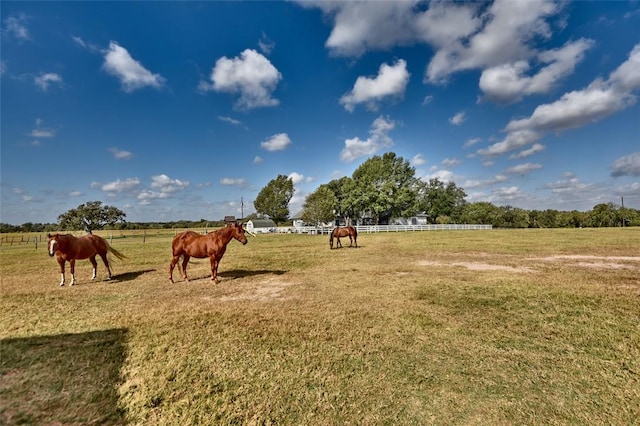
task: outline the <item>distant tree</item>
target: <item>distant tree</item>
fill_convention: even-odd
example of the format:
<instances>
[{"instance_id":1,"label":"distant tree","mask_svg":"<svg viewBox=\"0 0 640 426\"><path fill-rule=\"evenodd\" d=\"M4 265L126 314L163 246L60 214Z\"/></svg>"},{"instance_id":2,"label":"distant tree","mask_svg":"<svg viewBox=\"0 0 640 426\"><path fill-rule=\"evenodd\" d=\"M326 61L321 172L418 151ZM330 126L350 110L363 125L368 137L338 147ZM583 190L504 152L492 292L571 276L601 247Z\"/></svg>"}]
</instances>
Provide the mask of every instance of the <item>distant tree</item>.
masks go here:
<instances>
[{"instance_id":1,"label":"distant tree","mask_svg":"<svg viewBox=\"0 0 640 426\"><path fill-rule=\"evenodd\" d=\"M335 208L337 216L343 217L346 223L350 223L352 219L356 219L359 215L358 207L353 204L353 199L349 198L348 195L349 191L354 188L354 182L352 178L348 177L341 177L343 178L331 180L326 186L334 193L337 201Z\"/></svg>"},{"instance_id":2,"label":"distant tree","mask_svg":"<svg viewBox=\"0 0 640 426\"><path fill-rule=\"evenodd\" d=\"M556 226L563 228L576 228L583 227L587 226L587 218L585 213L574 210L575 211L558 211L556 218Z\"/></svg>"},{"instance_id":3,"label":"distant tree","mask_svg":"<svg viewBox=\"0 0 640 426\"><path fill-rule=\"evenodd\" d=\"M548 209L540 212L537 216L537 221L538 227L545 228L558 228L558 220L559 212L554 209Z\"/></svg>"},{"instance_id":4,"label":"distant tree","mask_svg":"<svg viewBox=\"0 0 640 426\"><path fill-rule=\"evenodd\" d=\"M118 208L106 205L103 206L101 201L90 201L66 212L58 216L59 229L79 230L83 229L90 233L94 230L102 229L106 226L112 226L120 222L125 222L126 214Z\"/></svg>"},{"instance_id":5,"label":"distant tree","mask_svg":"<svg viewBox=\"0 0 640 426\"><path fill-rule=\"evenodd\" d=\"M303 207L303 211L302 218L305 223L316 225L325 222L329 222L334 220L338 204L338 200L335 194L328 185L321 185L318 189L306 197Z\"/></svg>"},{"instance_id":6,"label":"distant tree","mask_svg":"<svg viewBox=\"0 0 640 426\"><path fill-rule=\"evenodd\" d=\"M620 223L626 226L640 226L640 211L635 209L624 207L626 208L620 208L618 212L620 217Z\"/></svg>"},{"instance_id":7,"label":"distant tree","mask_svg":"<svg viewBox=\"0 0 640 426\"><path fill-rule=\"evenodd\" d=\"M254 202L254 206L257 212L267 216L273 220L276 224L283 223L287 221L289 217L289 203L294 193L293 180L283 175L278 175L275 179L271 180L258 194Z\"/></svg>"},{"instance_id":8,"label":"distant tree","mask_svg":"<svg viewBox=\"0 0 640 426\"><path fill-rule=\"evenodd\" d=\"M342 202L344 206L350 206L353 210L361 212L370 212L376 224L382 223L392 217L410 216L416 212L415 171L408 161L390 152L379 156L374 156L366 161L354 171L351 182L346 185L347 189L345 196Z\"/></svg>"},{"instance_id":9,"label":"distant tree","mask_svg":"<svg viewBox=\"0 0 640 426\"><path fill-rule=\"evenodd\" d=\"M475 202L466 204L463 208L461 216L461 222L471 224L481 224L498 226L498 223L501 213L500 209L496 206L489 202Z\"/></svg>"},{"instance_id":10,"label":"distant tree","mask_svg":"<svg viewBox=\"0 0 640 426\"><path fill-rule=\"evenodd\" d=\"M596 227L608 227L619 226L621 222L618 221L618 209L615 204L610 202L611 203L603 203L596 205L593 209L588 215L588 220L589 226Z\"/></svg>"},{"instance_id":11,"label":"distant tree","mask_svg":"<svg viewBox=\"0 0 640 426\"><path fill-rule=\"evenodd\" d=\"M418 196L417 203L419 209L427 214L431 223L438 223L438 217L445 216L450 220L456 222L460 221L465 203L466 194L462 188L458 188L454 182L449 182L446 184L437 178L432 178L427 182L420 180L417 184L417 192Z\"/></svg>"},{"instance_id":12,"label":"distant tree","mask_svg":"<svg viewBox=\"0 0 640 426\"><path fill-rule=\"evenodd\" d=\"M513 228L529 228L529 215L527 211L519 208L506 205L508 206L499 207L502 215L501 219L501 223L495 225L498 226Z\"/></svg>"}]
</instances>

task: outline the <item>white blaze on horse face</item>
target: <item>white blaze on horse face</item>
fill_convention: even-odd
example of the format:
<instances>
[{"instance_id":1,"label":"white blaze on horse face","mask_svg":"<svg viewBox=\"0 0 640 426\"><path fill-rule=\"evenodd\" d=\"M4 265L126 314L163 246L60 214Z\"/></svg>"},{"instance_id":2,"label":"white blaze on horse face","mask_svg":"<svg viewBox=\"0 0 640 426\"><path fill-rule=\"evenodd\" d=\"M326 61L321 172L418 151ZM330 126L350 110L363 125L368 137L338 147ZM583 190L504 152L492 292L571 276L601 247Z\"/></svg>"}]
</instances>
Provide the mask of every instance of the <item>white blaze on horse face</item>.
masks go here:
<instances>
[{"instance_id":1,"label":"white blaze on horse face","mask_svg":"<svg viewBox=\"0 0 640 426\"><path fill-rule=\"evenodd\" d=\"M49 243L49 253L52 257L55 253L55 249L57 242L56 240L50 240Z\"/></svg>"}]
</instances>

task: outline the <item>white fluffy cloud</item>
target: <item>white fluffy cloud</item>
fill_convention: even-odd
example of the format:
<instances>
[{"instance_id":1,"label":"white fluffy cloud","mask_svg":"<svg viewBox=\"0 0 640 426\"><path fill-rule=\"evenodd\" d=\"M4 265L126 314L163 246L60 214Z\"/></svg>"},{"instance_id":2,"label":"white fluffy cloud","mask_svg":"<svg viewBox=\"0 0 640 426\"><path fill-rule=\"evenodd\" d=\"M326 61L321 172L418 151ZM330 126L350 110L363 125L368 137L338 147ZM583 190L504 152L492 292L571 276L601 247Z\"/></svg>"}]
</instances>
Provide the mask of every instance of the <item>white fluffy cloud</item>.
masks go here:
<instances>
[{"instance_id":1,"label":"white fluffy cloud","mask_svg":"<svg viewBox=\"0 0 640 426\"><path fill-rule=\"evenodd\" d=\"M545 146L539 143L534 143L531 148L523 150L520 152L516 154L512 154L509 158L510 159L522 159L528 157L544 150L545 150Z\"/></svg>"},{"instance_id":2,"label":"white fluffy cloud","mask_svg":"<svg viewBox=\"0 0 640 426\"><path fill-rule=\"evenodd\" d=\"M539 105L529 117L510 121L506 127L507 135L504 140L494 144L487 148L479 150L478 154L486 156L500 155L535 143L546 134L584 126L592 122L598 121L610 115L634 105L637 99L632 91L640 89L640 43L631 50L628 59L612 72L607 80L596 79L586 88L566 93L553 103Z\"/></svg>"},{"instance_id":3,"label":"white fluffy cloud","mask_svg":"<svg viewBox=\"0 0 640 426\"><path fill-rule=\"evenodd\" d=\"M463 111L456 113L454 116L449 119L449 122L454 125L459 126L465 121L466 121L466 113Z\"/></svg>"},{"instance_id":4,"label":"white fluffy cloud","mask_svg":"<svg viewBox=\"0 0 640 426\"><path fill-rule=\"evenodd\" d=\"M415 2L395 1L349 2L329 2L324 0L310 1L298 1L302 7L318 7L334 21L334 26L325 44L332 54L338 56L358 56L371 49L387 49L397 45L403 45L410 44L416 39L411 27L414 19L413 7Z\"/></svg>"},{"instance_id":5,"label":"white fluffy cloud","mask_svg":"<svg viewBox=\"0 0 640 426\"><path fill-rule=\"evenodd\" d=\"M414 167L416 167L421 166L426 164L426 161L423 154L417 154L412 158L411 163Z\"/></svg>"},{"instance_id":6,"label":"white fluffy cloud","mask_svg":"<svg viewBox=\"0 0 640 426\"><path fill-rule=\"evenodd\" d=\"M559 80L573 73L576 64L584 58L584 52L593 46L593 40L581 39L575 42L567 43L563 48L542 52L537 55L539 63L548 64L542 68L533 76L524 75L531 67L528 61L524 60L502 64L486 69L482 73L479 84L480 88L488 99L500 103L511 103L521 100L523 96L550 92Z\"/></svg>"},{"instance_id":7,"label":"white fluffy cloud","mask_svg":"<svg viewBox=\"0 0 640 426\"><path fill-rule=\"evenodd\" d=\"M149 71L138 61L132 58L128 51L115 42L111 41L108 49L105 53L103 67L105 71L119 79L123 90L128 93L146 87L160 88L165 84L165 80L160 74L154 74Z\"/></svg>"},{"instance_id":8,"label":"white fluffy cloud","mask_svg":"<svg viewBox=\"0 0 640 426\"><path fill-rule=\"evenodd\" d=\"M558 13L562 5L549 0L530 2L503 0L497 0L484 10L481 4L475 3L459 7L471 8L464 16L455 16L457 23L467 30L466 34L459 33L439 45L436 40L431 40L439 48L427 67L425 79L430 82L445 82L452 73L477 68L483 69L531 57L535 53L528 44L537 37L547 38L550 34L550 28L545 19ZM451 25L454 21L441 23L441 25Z\"/></svg>"},{"instance_id":9,"label":"white fluffy cloud","mask_svg":"<svg viewBox=\"0 0 640 426\"><path fill-rule=\"evenodd\" d=\"M199 88L204 91L211 90L239 95L239 99L235 102L235 107L240 110L248 110L263 107L277 106L280 102L271 95L282 78L281 74L265 56L252 49L246 49L238 57L232 58L223 57L217 60L210 77L212 83L201 82Z\"/></svg>"},{"instance_id":10,"label":"white fluffy cloud","mask_svg":"<svg viewBox=\"0 0 640 426\"><path fill-rule=\"evenodd\" d=\"M296 185L300 183L308 183L313 181L314 179L311 177L306 177L303 175L297 172L293 172L287 176L292 180L292 181L294 185Z\"/></svg>"},{"instance_id":11,"label":"white fluffy cloud","mask_svg":"<svg viewBox=\"0 0 640 426\"><path fill-rule=\"evenodd\" d=\"M366 140L362 140L357 137L345 140L345 146L340 154L340 159L345 162L350 162L360 157L372 155L383 148L387 148L393 145L393 141L388 134L395 126L395 122L387 118L381 116L374 121L370 130L370 136Z\"/></svg>"},{"instance_id":12,"label":"white fluffy cloud","mask_svg":"<svg viewBox=\"0 0 640 426\"><path fill-rule=\"evenodd\" d=\"M107 151L111 152L116 159L127 159L125 160L131 159L133 155L130 151L122 150L119 149L115 147L112 147Z\"/></svg>"},{"instance_id":13,"label":"white fluffy cloud","mask_svg":"<svg viewBox=\"0 0 640 426\"><path fill-rule=\"evenodd\" d=\"M401 97L403 96L411 74L407 71L407 64L405 60L399 59L394 65L383 64L379 67L378 76L371 78L362 76L358 77L351 92L341 97L340 102L346 110L353 111L356 105L364 103L371 110L377 110L377 103L385 98L392 97Z\"/></svg>"},{"instance_id":14,"label":"white fluffy cloud","mask_svg":"<svg viewBox=\"0 0 640 426\"><path fill-rule=\"evenodd\" d=\"M533 163L525 163L511 167L506 170L506 173L512 174L523 175L527 175L533 171L540 169L543 167L541 164Z\"/></svg>"},{"instance_id":15,"label":"white fluffy cloud","mask_svg":"<svg viewBox=\"0 0 640 426\"><path fill-rule=\"evenodd\" d=\"M576 63L582 59L583 52L593 44L588 39L570 42L562 48L546 51L534 48L535 42L549 38L552 32L550 21L564 9L564 3L551 0L528 1L497 0L491 3L479 2L451 2L439 1L420 4L416 1L374 2L330 2L318 0L298 2L304 7L318 7L334 25L325 45L336 56L357 57L371 50L388 50L396 46L426 44L435 52L425 70L424 82L445 83L456 72L474 69L483 70L481 85L487 99L502 102L514 102L527 95L547 92L558 80L572 73ZM534 66L544 65L534 76L525 75Z\"/></svg>"},{"instance_id":16,"label":"white fluffy cloud","mask_svg":"<svg viewBox=\"0 0 640 426\"><path fill-rule=\"evenodd\" d=\"M289 136L285 133L280 133L270 137L270 138L260 143L262 148L268 151L278 151L286 149L291 143Z\"/></svg>"},{"instance_id":17,"label":"white fluffy cloud","mask_svg":"<svg viewBox=\"0 0 640 426\"><path fill-rule=\"evenodd\" d=\"M42 73L35 77L34 78L34 84L42 90L46 92L53 83L59 87L63 86L63 78L59 74L55 73Z\"/></svg>"},{"instance_id":18,"label":"white fluffy cloud","mask_svg":"<svg viewBox=\"0 0 640 426\"><path fill-rule=\"evenodd\" d=\"M611 175L612 177L631 176L640 176L640 152L636 152L619 158L613 163Z\"/></svg>"},{"instance_id":19,"label":"white fluffy cloud","mask_svg":"<svg viewBox=\"0 0 640 426\"><path fill-rule=\"evenodd\" d=\"M230 178L226 177L220 179L220 183L221 185L230 186L234 186L245 187L247 183L245 178Z\"/></svg>"},{"instance_id":20,"label":"white fluffy cloud","mask_svg":"<svg viewBox=\"0 0 640 426\"><path fill-rule=\"evenodd\" d=\"M178 179L172 179L168 176L164 174L160 174L162 175L152 176L151 188L156 189L163 193L173 193L181 190L186 188L191 184L187 181L182 181Z\"/></svg>"},{"instance_id":21,"label":"white fluffy cloud","mask_svg":"<svg viewBox=\"0 0 640 426\"><path fill-rule=\"evenodd\" d=\"M4 21L4 27L2 32L15 38L22 41L30 40L31 36L26 24L29 18L26 14L22 13L14 15L7 17Z\"/></svg>"},{"instance_id":22,"label":"white fluffy cloud","mask_svg":"<svg viewBox=\"0 0 640 426\"><path fill-rule=\"evenodd\" d=\"M136 188L140 185L140 180L137 178L128 178L124 180L118 179L115 181L107 183L102 185L95 183L92 184L93 187L99 187L103 191L112 193L116 193L127 192L132 190Z\"/></svg>"}]
</instances>

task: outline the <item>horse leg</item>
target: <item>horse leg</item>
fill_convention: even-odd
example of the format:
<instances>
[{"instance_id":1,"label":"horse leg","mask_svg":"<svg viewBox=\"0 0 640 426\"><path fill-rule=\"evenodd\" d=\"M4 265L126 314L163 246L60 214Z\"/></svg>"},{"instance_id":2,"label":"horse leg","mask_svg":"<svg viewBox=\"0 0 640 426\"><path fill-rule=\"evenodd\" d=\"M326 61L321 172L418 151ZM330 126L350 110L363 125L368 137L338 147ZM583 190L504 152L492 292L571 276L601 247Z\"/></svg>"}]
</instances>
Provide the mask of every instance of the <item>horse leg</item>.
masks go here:
<instances>
[{"instance_id":1,"label":"horse leg","mask_svg":"<svg viewBox=\"0 0 640 426\"><path fill-rule=\"evenodd\" d=\"M349 235L350 242L350 246L348 247L352 247L353 242L352 237L353 236Z\"/></svg>"},{"instance_id":2,"label":"horse leg","mask_svg":"<svg viewBox=\"0 0 640 426\"><path fill-rule=\"evenodd\" d=\"M357 241L357 235L354 235L353 240L354 238L355 247L358 248Z\"/></svg>"},{"instance_id":3,"label":"horse leg","mask_svg":"<svg viewBox=\"0 0 640 426\"><path fill-rule=\"evenodd\" d=\"M65 280L65 260L60 257L58 257L57 260L59 264L61 273L61 277L60 286L64 286Z\"/></svg>"},{"instance_id":4,"label":"horse leg","mask_svg":"<svg viewBox=\"0 0 640 426\"><path fill-rule=\"evenodd\" d=\"M93 256L89 259L93 267L93 271L91 279L92 281L96 278L97 274L97 263L96 258L97 257Z\"/></svg>"},{"instance_id":5,"label":"horse leg","mask_svg":"<svg viewBox=\"0 0 640 426\"><path fill-rule=\"evenodd\" d=\"M111 280L112 278L112 273L110 269L110 265L108 261L108 257L106 252L105 254L100 254L100 256L104 263L108 273L108 280ZM94 270L94 279L96 274L95 269ZM97 264L96 267L97 269Z\"/></svg>"},{"instance_id":6,"label":"horse leg","mask_svg":"<svg viewBox=\"0 0 640 426\"><path fill-rule=\"evenodd\" d=\"M341 248L343 247L340 240L340 237L337 237L337 239L336 248L340 247Z\"/></svg>"},{"instance_id":7,"label":"horse leg","mask_svg":"<svg viewBox=\"0 0 640 426\"><path fill-rule=\"evenodd\" d=\"M72 259L69 261L70 265L71 277L71 281L70 286L73 286L75 283L75 259Z\"/></svg>"},{"instance_id":8,"label":"horse leg","mask_svg":"<svg viewBox=\"0 0 640 426\"><path fill-rule=\"evenodd\" d=\"M212 276L211 280L215 283L218 283L217 272L218 267L219 263L216 258L213 254L210 258Z\"/></svg>"},{"instance_id":9,"label":"horse leg","mask_svg":"<svg viewBox=\"0 0 640 426\"><path fill-rule=\"evenodd\" d=\"M190 256L185 253L183 259L182 266L182 270L181 270L183 277L184 280L188 282L189 280L187 273L187 268L190 257Z\"/></svg>"},{"instance_id":10,"label":"horse leg","mask_svg":"<svg viewBox=\"0 0 640 426\"><path fill-rule=\"evenodd\" d=\"M169 277L170 283L173 283L173 271L176 265L179 262L180 256L179 254L178 256L174 255L170 263L169 273ZM181 273L182 275L182 270Z\"/></svg>"}]
</instances>

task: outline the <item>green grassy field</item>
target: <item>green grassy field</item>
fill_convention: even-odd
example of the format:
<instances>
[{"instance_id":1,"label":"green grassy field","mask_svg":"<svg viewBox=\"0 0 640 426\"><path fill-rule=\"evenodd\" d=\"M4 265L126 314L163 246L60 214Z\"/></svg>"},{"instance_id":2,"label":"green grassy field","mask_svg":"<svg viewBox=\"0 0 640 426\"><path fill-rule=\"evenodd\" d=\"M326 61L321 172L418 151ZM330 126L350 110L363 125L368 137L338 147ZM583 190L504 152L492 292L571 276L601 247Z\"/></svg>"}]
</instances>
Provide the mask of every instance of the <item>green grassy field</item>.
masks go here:
<instances>
[{"instance_id":1,"label":"green grassy field","mask_svg":"<svg viewBox=\"0 0 640 426\"><path fill-rule=\"evenodd\" d=\"M447 231L359 235L359 249L329 249L327 236L291 235L259 235L244 246L232 240L219 269L221 283L211 284L208 259L190 262L191 282L183 282L176 269L173 286L168 280L171 234L149 232L143 244L141 235L114 236L113 246L129 258L113 263L114 280L107 282L105 269L100 261L97 280L90 283L91 267L87 260L76 264L76 287L59 287L59 269L42 244L0 245L0 424L303 424L307 425L382 424L634 424L640 416L640 228L618 229Z\"/></svg>"}]
</instances>

